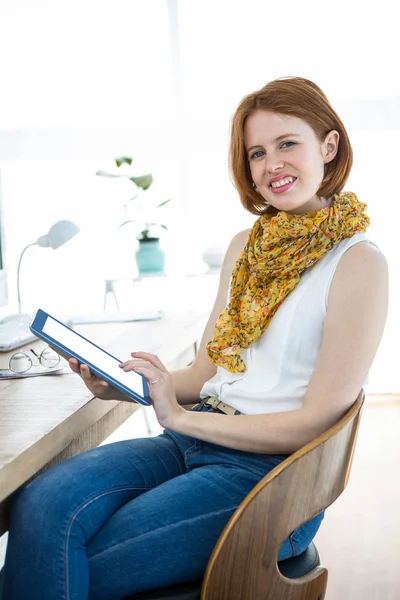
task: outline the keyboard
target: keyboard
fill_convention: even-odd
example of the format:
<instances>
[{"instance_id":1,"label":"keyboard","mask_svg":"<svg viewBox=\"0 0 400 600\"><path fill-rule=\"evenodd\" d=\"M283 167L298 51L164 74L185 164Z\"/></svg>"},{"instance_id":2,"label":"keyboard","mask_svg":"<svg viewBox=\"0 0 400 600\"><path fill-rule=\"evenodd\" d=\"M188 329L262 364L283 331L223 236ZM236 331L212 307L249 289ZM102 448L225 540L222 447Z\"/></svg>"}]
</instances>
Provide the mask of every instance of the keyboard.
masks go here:
<instances>
[{"instance_id":1,"label":"keyboard","mask_svg":"<svg viewBox=\"0 0 400 600\"><path fill-rule=\"evenodd\" d=\"M104 313L80 315L69 315L68 320L69 324L74 325L94 324L117 323L121 323L139 321L147 321L158 320L162 318L163 312L159 310L146 310L148 311L124 312Z\"/></svg>"},{"instance_id":2,"label":"keyboard","mask_svg":"<svg viewBox=\"0 0 400 600\"><path fill-rule=\"evenodd\" d=\"M8 316L0 320L0 352L7 352L25 345L26 344L37 339L30 331L29 326L31 319L28 315L14 315Z\"/></svg>"}]
</instances>

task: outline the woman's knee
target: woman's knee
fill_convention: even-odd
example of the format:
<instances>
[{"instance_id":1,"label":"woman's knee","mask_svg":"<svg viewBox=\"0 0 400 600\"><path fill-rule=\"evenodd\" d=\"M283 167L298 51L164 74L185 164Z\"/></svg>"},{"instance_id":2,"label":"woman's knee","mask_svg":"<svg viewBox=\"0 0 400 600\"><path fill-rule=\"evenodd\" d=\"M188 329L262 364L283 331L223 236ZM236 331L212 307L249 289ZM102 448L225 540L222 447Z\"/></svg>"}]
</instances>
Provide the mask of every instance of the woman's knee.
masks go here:
<instances>
[{"instance_id":1,"label":"woman's knee","mask_svg":"<svg viewBox=\"0 0 400 600\"><path fill-rule=\"evenodd\" d=\"M10 517L10 530L15 526L22 526L26 529L27 524L30 529L43 526L42 521L50 521L54 514L57 518L60 514L60 503L64 497L65 503L65 493L71 486L71 482L64 472L61 474L59 469L56 467L40 475L16 492L11 502Z\"/></svg>"},{"instance_id":2,"label":"woman's knee","mask_svg":"<svg viewBox=\"0 0 400 600\"><path fill-rule=\"evenodd\" d=\"M94 457L90 457L88 452L69 459L52 467L35 478L16 492L11 504L10 523L10 529L18 525L31 530L44 527L53 522L60 523L61 519L90 494L96 482L93 470L89 464L95 464Z\"/></svg>"},{"instance_id":3,"label":"woman's knee","mask_svg":"<svg viewBox=\"0 0 400 600\"><path fill-rule=\"evenodd\" d=\"M96 448L89 451L68 459L52 467L32 480L17 492L12 504L13 513L29 512L32 518L39 513L47 512L52 513L58 511L60 503L63 508L69 501L73 502L79 496L81 501L82 497L88 494L99 485L107 488L108 482L102 480L106 478L111 479L113 471L111 455L108 451L108 469L103 468L104 462L102 458L102 448ZM104 478L101 471L105 471Z\"/></svg>"}]
</instances>

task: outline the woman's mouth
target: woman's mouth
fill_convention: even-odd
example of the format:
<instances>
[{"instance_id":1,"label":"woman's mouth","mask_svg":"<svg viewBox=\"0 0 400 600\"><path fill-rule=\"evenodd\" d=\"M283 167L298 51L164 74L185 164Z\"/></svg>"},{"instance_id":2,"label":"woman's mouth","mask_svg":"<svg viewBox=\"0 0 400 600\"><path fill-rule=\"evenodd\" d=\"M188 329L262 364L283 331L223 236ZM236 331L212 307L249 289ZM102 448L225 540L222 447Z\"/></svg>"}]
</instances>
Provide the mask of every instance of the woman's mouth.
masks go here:
<instances>
[{"instance_id":1,"label":"woman's mouth","mask_svg":"<svg viewBox=\"0 0 400 600\"><path fill-rule=\"evenodd\" d=\"M271 191L275 194L279 194L283 193L292 188L297 180L297 178L293 177L287 177L277 182L273 182L270 186Z\"/></svg>"}]
</instances>

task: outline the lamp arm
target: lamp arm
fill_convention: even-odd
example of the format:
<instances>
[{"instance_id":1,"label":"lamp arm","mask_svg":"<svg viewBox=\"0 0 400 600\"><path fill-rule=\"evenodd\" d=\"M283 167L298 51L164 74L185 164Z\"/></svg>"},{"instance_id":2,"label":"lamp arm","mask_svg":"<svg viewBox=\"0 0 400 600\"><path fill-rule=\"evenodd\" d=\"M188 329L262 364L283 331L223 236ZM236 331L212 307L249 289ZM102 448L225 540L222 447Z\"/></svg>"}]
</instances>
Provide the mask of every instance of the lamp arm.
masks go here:
<instances>
[{"instance_id":1,"label":"lamp arm","mask_svg":"<svg viewBox=\"0 0 400 600\"><path fill-rule=\"evenodd\" d=\"M18 308L19 314L21 314L21 310L20 289L20 271L22 258L25 252L29 247L37 245L37 242L29 244L23 249L23 250L20 256L17 269L17 290L18 304Z\"/></svg>"}]
</instances>

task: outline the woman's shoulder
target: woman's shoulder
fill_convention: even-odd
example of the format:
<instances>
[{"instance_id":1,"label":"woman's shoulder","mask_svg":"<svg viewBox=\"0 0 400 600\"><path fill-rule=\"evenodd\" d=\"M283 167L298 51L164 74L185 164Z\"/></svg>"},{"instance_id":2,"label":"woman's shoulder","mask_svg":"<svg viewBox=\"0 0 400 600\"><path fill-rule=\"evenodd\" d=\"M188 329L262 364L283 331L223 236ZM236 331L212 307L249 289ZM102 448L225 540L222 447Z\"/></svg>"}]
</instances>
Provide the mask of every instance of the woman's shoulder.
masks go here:
<instances>
[{"instance_id":1,"label":"woman's shoulder","mask_svg":"<svg viewBox=\"0 0 400 600\"><path fill-rule=\"evenodd\" d=\"M379 247L373 242L364 236L362 238L348 248L343 254L340 259L338 267L344 272L350 272L356 269L365 271L366 273L370 273L377 269L378 269L387 264L386 257Z\"/></svg>"},{"instance_id":2,"label":"woman's shoulder","mask_svg":"<svg viewBox=\"0 0 400 600\"><path fill-rule=\"evenodd\" d=\"M366 238L350 246L341 256L334 274L329 294L330 300L337 294L343 295L344 289L353 290L355 285L360 289L361 288L368 294L373 288L376 292L378 288L388 289L388 266L386 257L379 247Z\"/></svg>"},{"instance_id":3,"label":"woman's shoulder","mask_svg":"<svg viewBox=\"0 0 400 600\"><path fill-rule=\"evenodd\" d=\"M220 276L220 289L222 294L226 294L230 286L230 281L235 264L246 244L251 230L251 228L240 231L234 235L229 244L225 254Z\"/></svg>"},{"instance_id":4,"label":"woman's shoulder","mask_svg":"<svg viewBox=\"0 0 400 600\"><path fill-rule=\"evenodd\" d=\"M247 228L238 232L238 233L234 235L230 242L229 247L233 247L234 249L238 248L243 249L246 244L247 241L250 233L251 232L251 228Z\"/></svg>"},{"instance_id":5,"label":"woman's shoulder","mask_svg":"<svg viewBox=\"0 0 400 600\"><path fill-rule=\"evenodd\" d=\"M375 242L370 239L363 233L359 232L350 237L342 239L339 243L335 244L331 250L322 258L320 262L331 266L334 273L339 270L344 272L351 271L355 268L363 268L363 264L368 262L370 258L373 262L372 267L373 269L375 262L385 261L385 256Z\"/></svg>"},{"instance_id":6,"label":"woman's shoulder","mask_svg":"<svg viewBox=\"0 0 400 600\"><path fill-rule=\"evenodd\" d=\"M234 235L229 244L225 256L225 261L228 265L228 269L232 270L233 267L241 252L244 248L247 242L249 235L251 231L251 227L247 229L243 230Z\"/></svg>"}]
</instances>

